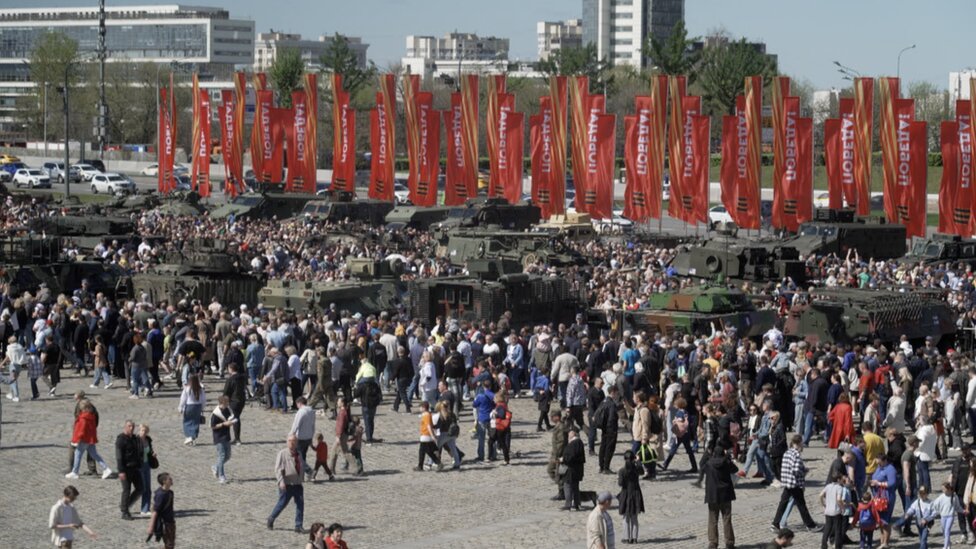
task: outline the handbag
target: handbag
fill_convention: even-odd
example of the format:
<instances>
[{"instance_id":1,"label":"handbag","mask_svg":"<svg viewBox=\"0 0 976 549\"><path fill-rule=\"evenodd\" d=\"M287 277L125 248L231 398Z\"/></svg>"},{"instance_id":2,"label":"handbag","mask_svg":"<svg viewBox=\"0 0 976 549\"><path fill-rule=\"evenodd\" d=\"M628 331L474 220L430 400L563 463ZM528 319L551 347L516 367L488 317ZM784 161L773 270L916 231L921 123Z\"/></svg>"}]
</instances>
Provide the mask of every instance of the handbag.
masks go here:
<instances>
[{"instance_id":1,"label":"handbag","mask_svg":"<svg viewBox=\"0 0 976 549\"><path fill-rule=\"evenodd\" d=\"M559 464L557 470L557 475L560 477L564 476L568 473L569 469L568 465L564 464Z\"/></svg>"},{"instance_id":2,"label":"handbag","mask_svg":"<svg viewBox=\"0 0 976 549\"><path fill-rule=\"evenodd\" d=\"M649 443L647 444L642 444L638 450L637 455L643 465L655 463L658 458L657 449Z\"/></svg>"},{"instance_id":3,"label":"handbag","mask_svg":"<svg viewBox=\"0 0 976 549\"><path fill-rule=\"evenodd\" d=\"M151 469L157 469L159 466L159 462L157 457L153 454L149 454L149 464Z\"/></svg>"}]
</instances>

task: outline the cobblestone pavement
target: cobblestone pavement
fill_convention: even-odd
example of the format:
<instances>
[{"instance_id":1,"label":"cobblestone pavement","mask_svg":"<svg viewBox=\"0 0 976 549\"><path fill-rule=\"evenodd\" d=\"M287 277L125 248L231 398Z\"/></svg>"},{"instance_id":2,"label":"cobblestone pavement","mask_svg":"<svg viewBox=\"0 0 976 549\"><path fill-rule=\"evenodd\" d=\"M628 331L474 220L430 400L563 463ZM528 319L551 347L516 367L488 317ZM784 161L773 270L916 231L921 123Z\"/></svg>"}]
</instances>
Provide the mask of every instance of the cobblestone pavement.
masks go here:
<instances>
[{"instance_id":1,"label":"cobblestone pavement","mask_svg":"<svg viewBox=\"0 0 976 549\"><path fill-rule=\"evenodd\" d=\"M162 468L174 474L179 547L206 548L231 547L278 548L303 547L306 536L293 533L294 507L289 507L278 519L275 531L267 531L264 523L277 498L272 470L275 453L281 448L292 418L266 412L254 405L246 408L242 418L244 446L235 447L227 469L229 484L219 485L209 470L217 455L205 429L195 447L184 446L176 390L163 390L153 399L129 400L123 388L89 390L88 381L69 376L61 385L59 397L16 403L3 399L2 445L0 449L0 549L50 547L47 513L69 481L64 478L74 405L69 395L79 388L89 392L100 413L99 450L114 469L114 440L126 418L149 424ZM316 521L342 523L351 548L461 548L584 547L586 513L560 512L559 503L548 500L555 491L545 472L550 437L535 432L536 405L528 399L513 400L512 466L473 464L477 443L464 435L458 445L467 455L462 472L412 472L417 460L418 420L412 415L393 413L387 397L377 417L376 435L385 441L362 449L368 476L361 478L339 471L336 481L305 484L305 527ZM641 545L666 548L706 548L703 491L690 486L688 475L664 473L661 481L643 484L647 513L640 516ZM146 518L126 522L119 519L119 481L84 476L73 482L81 492L78 505L83 518L99 535L98 541L82 540L75 547L126 548L145 547ZM733 512L738 547L755 547L772 539L768 527L780 495L778 490L760 488L756 479L740 483ZM817 444L803 453L812 469L806 501L818 522L823 522L822 509L815 500L832 453ZM588 458L582 489L617 491L615 476L597 475L596 458ZM796 540L796 547L818 547L819 535L801 531ZM335 423L318 417L317 427L330 441ZM629 445L629 437L622 433L614 468L620 465L620 455ZM933 485L947 475L945 464L934 469ZM679 455L672 464L672 470L687 469L685 458ZM623 521L613 509L618 541L622 537ZM796 512L789 523L804 530ZM206 385L215 392L222 386L214 379ZM30 394L26 381L22 379L22 394ZM898 540L892 547L915 546ZM467 412L461 418L470 426L471 416ZM941 533L932 541L941 543Z\"/></svg>"}]
</instances>

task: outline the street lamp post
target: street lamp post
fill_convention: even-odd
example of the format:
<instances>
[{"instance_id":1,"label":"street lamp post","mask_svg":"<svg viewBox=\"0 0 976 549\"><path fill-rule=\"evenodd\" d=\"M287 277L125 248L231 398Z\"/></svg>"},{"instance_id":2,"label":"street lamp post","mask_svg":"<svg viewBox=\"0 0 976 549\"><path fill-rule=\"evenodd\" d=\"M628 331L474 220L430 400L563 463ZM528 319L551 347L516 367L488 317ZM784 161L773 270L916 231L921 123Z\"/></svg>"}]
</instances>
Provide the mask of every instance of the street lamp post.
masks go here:
<instances>
[{"instance_id":1,"label":"street lamp post","mask_svg":"<svg viewBox=\"0 0 976 549\"><path fill-rule=\"evenodd\" d=\"M65 159L64 164L65 198L70 197L70 144L69 121L70 110L69 107L69 72L73 62L69 61L65 65L63 95L64 125L65 142L64 146Z\"/></svg>"},{"instance_id":2,"label":"street lamp post","mask_svg":"<svg viewBox=\"0 0 976 549\"><path fill-rule=\"evenodd\" d=\"M164 64L161 63L157 65L156 76L156 89L155 98L156 102L157 138L157 148L158 146L158 142L161 129L159 122L160 102L160 88L159 73ZM174 60L169 63L170 70L175 73L180 64ZM174 89L169 91L170 94L174 93ZM158 150L157 155L158 157Z\"/></svg>"},{"instance_id":3,"label":"street lamp post","mask_svg":"<svg viewBox=\"0 0 976 549\"><path fill-rule=\"evenodd\" d=\"M896 77L900 79L900 62L902 54L909 50L917 48L915 43L913 45L903 48L899 53L897 57L897 62Z\"/></svg>"},{"instance_id":4,"label":"street lamp post","mask_svg":"<svg viewBox=\"0 0 976 549\"><path fill-rule=\"evenodd\" d=\"M843 75L844 79L849 80L853 80L862 76L860 72L852 68L846 66L835 60L832 63L838 67L838 72Z\"/></svg>"}]
</instances>

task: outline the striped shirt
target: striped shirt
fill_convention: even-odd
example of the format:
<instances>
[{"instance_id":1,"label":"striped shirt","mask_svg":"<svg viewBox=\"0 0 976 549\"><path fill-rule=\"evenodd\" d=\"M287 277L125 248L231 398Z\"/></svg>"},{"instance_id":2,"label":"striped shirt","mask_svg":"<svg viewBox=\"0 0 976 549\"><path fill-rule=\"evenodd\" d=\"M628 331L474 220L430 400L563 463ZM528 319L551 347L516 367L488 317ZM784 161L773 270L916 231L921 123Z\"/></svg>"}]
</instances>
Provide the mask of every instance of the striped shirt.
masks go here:
<instances>
[{"instance_id":1,"label":"striped shirt","mask_svg":"<svg viewBox=\"0 0 976 549\"><path fill-rule=\"evenodd\" d=\"M805 478L807 469L798 450L792 447L787 450L783 457L781 473L781 479L782 485L786 488L804 488Z\"/></svg>"}]
</instances>

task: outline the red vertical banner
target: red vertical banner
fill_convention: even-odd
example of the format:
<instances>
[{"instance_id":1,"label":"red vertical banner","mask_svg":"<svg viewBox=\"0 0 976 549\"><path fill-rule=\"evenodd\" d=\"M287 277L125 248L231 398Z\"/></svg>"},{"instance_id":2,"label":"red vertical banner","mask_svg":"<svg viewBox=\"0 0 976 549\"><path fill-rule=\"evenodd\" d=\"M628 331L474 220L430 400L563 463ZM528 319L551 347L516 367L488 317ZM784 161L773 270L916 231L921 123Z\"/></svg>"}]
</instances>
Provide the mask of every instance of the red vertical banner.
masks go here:
<instances>
[{"instance_id":1,"label":"red vertical banner","mask_svg":"<svg viewBox=\"0 0 976 549\"><path fill-rule=\"evenodd\" d=\"M487 85L486 126L486 140L489 162L489 196L497 196L495 192L500 192L501 187L498 160L501 152L498 143L500 139L499 127L500 121L500 95L506 93L506 74L489 76Z\"/></svg>"},{"instance_id":2,"label":"red vertical banner","mask_svg":"<svg viewBox=\"0 0 976 549\"><path fill-rule=\"evenodd\" d=\"M974 170L976 170L976 158L973 154L974 136L974 131L972 115L973 107L976 103L976 95L969 101L957 100L955 120L959 129L955 134L958 144L958 182L954 208L957 212L956 216L965 219L966 230L965 234L968 236L976 233L976 193L973 188Z\"/></svg>"},{"instance_id":3,"label":"red vertical banner","mask_svg":"<svg viewBox=\"0 0 976 549\"><path fill-rule=\"evenodd\" d=\"M762 222L760 210L761 196L760 192L761 170L762 94L762 78L758 76L752 76L745 79L744 109L746 137L746 153L747 157L745 179L740 186L737 195L740 224L742 228L759 229Z\"/></svg>"},{"instance_id":4,"label":"red vertical banner","mask_svg":"<svg viewBox=\"0 0 976 549\"><path fill-rule=\"evenodd\" d=\"M694 124L697 118L701 113L701 98L696 96L685 96L681 99L684 118L683 122L682 179L682 192L679 196L685 221L695 225L698 221L707 222L708 189L707 184L707 164L705 179L704 196L699 194L703 190L700 184L700 159L698 155L703 154L708 158L708 140L703 144L696 141L700 136L698 129ZM706 205L703 211L699 211L700 201Z\"/></svg>"},{"instance_id":5,"label":"red vertical banner","mask_svg":"<svg viewBox=\"0 0 976 549\"><path fill-rule=\"evenodd\" d=\"M589 146L591 117L589 96L589 78L584 76L578 76L573 78L568 88L568 100L570 136L569 142L571 167L575 192L575 202L574 206L577 211L586 212L587 208L584 202L584 197L589 187L587 183L588 165L588 150ZM592 113L598 115L601 113Z\"/></svg>"},{"instance_id":6,"label":"red vertical banner","mask_svg":"<svg viewBox=\"0 0 976 549\"><path fill-rule=\"evenodd\" d=\"M841 119L825 119L824 124L824 158L828 187L828 207L833 210L843 208L844 192L841 174L842 153L841 142Z\"/></svg>"},{"instance_id":7,"label":"red vertical banner","mask_svg":"<svg viewBox=\"0 0 976 549\"><path fill-rule=\"evenodd\" d=\"M938 232L966 236L970 235L971 209L971 202L964 204L957 198L960 190L959 133L959 124L954 121L943 121L940 126L940 141L943 165L939 194L939 217Z\"/></svg>"},{"instance_id":8,"label":"red vertical banner","mask_svg":"<svg viewBox=\"0 0 976 549\"><path fill-rule=\"evenodd\" d=\"M491 174L488 187L488 196L503 198L508 181L507 177L511 177L511 171L507 162L503 163L502 156L508 152L500 141L508 137L503 135L510 123L509 118L515 112L515 99L514 94L500 93L496 95L494 109L496 113L492 119L496 121L494 130L496 142L494 156L489 157Z\"/></svg>"},{"instance_id":9,"label":"red vertical banner","mask_svg":"<svg viewBox=\"0 0 976 549\"><path fill-rule=\"evenodd\" d=\"M532 201L540 207L542 217L547 219L552 215L562 213L564 209L564 203L554 203L552 188L557 184L557 177L561 180L561 176L557 176L556 155L554 148L552 132L554 116L550 97L546 96L540 98L540 114L530 117L531 180Z\"/></svg>"},{"instance_id":10,"label":"red vertical banner","mask_svg":"<svg viewBox=\"0 0 976 549\"><path fill-rule=\"evenodd\" d=\"M882 153L884 207L888 219L892 221L897 219L898 188L897 177L895 170L898 163L897 133L898 129L894 104L899 96L899 83L897 78L880 78L878 82L880 110L879 123L879 137Z\"/></svg>"},{"instance_id":11,"label":"red vertical banner","mask_svg":"<svg viewBox=\"0 0 976 549\"><path fill-rule=\"evenodd\" d=\"M266 133L270 133L270 110L272 106L273 95L266 95L266 75L262 73L255 73L253 77L253 83L255 90L255 109L251 135L250 148L252 168L258 180L265 182L263 163L265 156Z\"/></svg>"},{"instance_id":12,"label":"red vertical banner","mask_svg":"<svg viewBox=\"0 0 976 549\"><path fill-rule=\"evenodd\" d=\"M351 108L349 94L343 89L342 76L338 74L332 74L333 113L333 167L331 183L333 189L355 193L355 111Z\"/></svg>"},{"instance_id":13,"label":"red vertical banner","mask_svg":"<svg viewBox=\"0 0 976 549\"><path fill-rule=\"evenodd\" d=\"M796 233L800 224L812 220L813 164L813 124L810 118L791 117L789 103L785 110L786 118L784 169L783 180L785 229Z\"/></svg>"},{"instance_id":14,"label":"red vertical banner","mask_svg":"<svg viewBox=\"0 0 976 549\"><path fill-rule=\"evenodd\" d=\"M433 108L432 95L423 91L418 98L419 138L420 167L416 189L411 189L411 201L418 206L432 206L436 204L440 169L440 113Z\"/></svg>"},{"instance_id":15,"label":"red vertical banner","mask_svg":"<svg viewBox=\"0 0 976 549\"><path fill-rule=\"evenodd\" d=\"M735 218L737 199L737 184L739 179L738 172L745 169L744 163L740 166L738 162L741 157L737 154L738 148L737 130L740 117L738 114L734 116L722 116L720 180L721 200L729 215Z\"/></svg>"},{"instance_id":16,"label":"red vertical banner","mask_svg":"<svg viewBox=\"0 0 976 549\"><path fill-rule=\"evenodd\" d=\"M566 164L567 134L567 97L568 79L564 76L552 76L549 81L551 120L549 126L553 159L551 178L549 188L553 213L563 213L565 209L565 193L567 186L565 174Z\"/></svg>"},{"instance_id":17,"label":"red vertical banner","mask_svg":"<svg viewBox=\"0 0 976 549\"><path fill-rule=\"evenodd\" d=\"M853 207L857 209L858 215L863 215L858 204L860 190L856 168L857 164L857 127L854 115L855 111L855 101L851 98L841 98L839 102L840 130L839 144L840 148L839 159L839 169L841 185L843 192L843 197L847 207ZM870 209L870 203L865 208Z\"/></svg>"},{"instance_id":18,"label":"red vertical banner","mask_svg":"<svg viewBox=\"0 0 976 549\"><path fill-rule=\"evenodd\" d=\"M651 111L650 134L650 140L648 152L648 175L650 186L646 188L649 213L651 218L660 219L662 212L662 185L664 180L665 146L667 135L665 131L667 114L668 80L667 75L658 75L651 78L650 107Z\"/></svg>"},{"instance_id":19,"label":"red vertical banner","mask_svg":"<svg viewBox=\"0 0 976 549\"><path fill-rule=\"evenodd\" d=\"M587 184L584 199L584 211L590 214L593 219L612 219L614 169L615 165L615 115L591 114L588 126L588 140L586 172Z\"/></svg>"},{"instance_id":20,"label":"red vertical banner","mask_svg":"<svg viewBox=\"0 0 976 549\"><path fill-rule=\"evenodd\" d=\"M499 188L502 197L512 204L520 202L522 194L523 155L524 145L524 117L523 113L509 112L502 110L500 114L499 132L498 136L499 156L498 162L500 183Z\"/></svg>"},{"instance_id":21,"label":"red vertical banner","mask_svg":"<svg viewBox=\"0 0 976 549\"><path fill-rule=\"evenodd\" d=\"M891 153L895 162L891 168L895 173L894 186L891 190L891 200L885 199L886 207L886 213L891 217L887 218L894 222L900 222L900 211L898 206L901 202L900 197L904 192L905 187L901 184L899 170L907 166L900 158L903 153L901 148L907 141L907 134L903 135L899 132L908 132L911 124L914 120L914 99L893 99L890 111L893 116L893 120L882 125L884 126L890 124L891 139L890 144L894 146L894 152ZM889 190L885 188L885 195L889 195ZM892 211L888 212L888 206L892 207Z\"/></svg>"},{"instance_id":22,"label":"red vertical banner","mask_svg":"<svg viewBox=\"0 0 976 549\"><path fill-rule=\"evenodd\" d=\"M269 138L264 165L264 169L270 175L268 180L279 184L284 182L285 145L287 136L291 133L288 129L293 119L292 109L278 108L271 108L270 113Z\"/></svg>"},{"instance_id":23,"label":"red vertical banner","mask_svg":"<svg viewBox=\"0 0 976 549\"><path fill-rule=\"evenodd\" d=\"M469 187L466 180L468 170L466 169L467 159L464 153L463 113L461 93L452 93L451 98L451 109L445 115L445 124L447 128L447 164L445 190L445 205L461 205L469 198L473 197L473 194L469 194Z\"/></svg>"},{"instance_id":24,"label":"red vertical banner","mask_svg":"<svg viewBox=\"0 0 976 549\"><path fill-rule=\"evenodd\" d=\"M420 118L418 101L420 82L419 75L403 74L403 96L405 127L405 135L407 147L408 165L408 176L407 183L412 197L416 195L416 191L420 175L420 166L422 162L420 155Z\"/></svg>"},{"instance_id":25,"label":"red vertical banner","mask_svg":"<svg viewBox=\"0 0 976 549\"><path fill-rule=\"evenodd\" d=\"M695 115L689 118L691 158L686 160L685 167L691 166L691 171L686 170L683 176L686 188L690 188L693 192L692 211L692 222L708 223L709 195L710 136L710 117L701 115ZM698 102L698 110L700 110L700 98L694 97Z\"/></svg>"},{"instance_id":26,"label":"red vertical banner","mask_svg":"<svg viewBox=\"0 0 976 549\"><path fill-rule=\"evenodd\" d=\"M433 205L428 202L432 199L436 202L436 176L431 182L427 154L431 145L430 140L433 135L429 124L431 120L429 113L433 111L433 97L431 92L419 92L414 95L411 90L410 94L414 96L412 101L404 97L408 143L408 154L411 163L410 174L408 181L411 202L416 205ZM439 138L439 128L432 131L436 131ZM416 144L410 144L414 139ZM420 187L423 179L423 189Z\"/></svg>"},{"instance_id":27,"label":"red vertical banner","mask_svg":"<svg viewBox=\"0 0 976 549\"><path fill-rule=\"evenodd\" d=\"M773 158L773 186L774 190L773 207L773 227L782 228L782 218L777 224L777 213L782 217L783 205L783 199L781 185L783 178L785 158L785 102L790 93L790 77L778 76L773 79L771 92L772 108Z\"/></svg>"},{"instance_id":28,"label":"red vertical banner","mask_svg":"<svg viewBox=\"0 0 976 549\"><path fill-rule=\"evenodd\" d=\"M223 159L225 176L223 189L225 194L232 197L238 193L237 165L234 142L237 136L238 131L234 114L236 110L235 94L233 90L221 90L221 104L218 108L218 116L221 132L221 150Z\"/></svg>"},{"instance_id":29,"label":"red vertical banner","mask_svg":"<svg viewBox=\"0 0 976 549\"><path fill-rule=\"evenodd\" d=\"M192 187L204 198L210 196L211 188L209 173L210 169L211 119L209 91L199 89L198 75L194 74L193 79L193 95L194 105L193 112L192 145L191 180Z\"/></svg>"},{"instance_id":30,"label":"red vertical banner","mask_svg":"<svg viewBox=\"0 0 976 549\"><path fill-rule=\"evenodd\" d=\"M234 129L232 143L233 147L231 175L235 189L234 193L241 193L245 191L244 174L244 119L246 96L246 78L244 72L236 72L234 78L234 104L233 121Z\"/></svg>"},{"instance_id":31,"label":"red vertical banner","mask_svg":"<svg viewBox=\"0 0 976 549\"><path fill-rule=\"evenodd\" d=\"M856 78L854 84L854 103L853 107L854 135L854 163L856 194L855 202L858 215L868 215L870 211L871 165L873 150L872 130L873 126L873 100L874 82L872 78Z\"/></svg>"},{"instance_id":32,"label":"red vertical banner","mask_svg":"<svg viewBox=\"0 0 976 549\"><path fill-rule=\"evenodd\" d=\"M652 98L638 95L635 99L636 115L625 117L625 138L624 153L626 180L623 216L636 222L645 222L652 218L655 204L659 217L660 209L659 181L656 188L653 183L651 166L652 160L652 148L657 146L651 140L653 120ZM658 191L656 204L653 203L655 190Z\"/></svg>"},{"instance_id":33,"label":"red vertical banner","mask_svg":"<svg viewBox=\"0 0 976 549\"><path fill-rule=\"evenodd\" d=\"M466 187L466 198L471 198L476 196L478 192L479 166L479 142L478 138L479 104L479 80L478 75L461 75L461 93L462 139L464 162L464 178Z\"/></svg>"},{"instance_id":34,"label":"red vertical banner","mask_svg":"<svg viewBox=\"0 0 976 549\"><path fill-rule=\"evenodd\" d=\"M793 198L794 194L788 187L796 184L797 172L797 155L796 126L800 113L800 102L798 97L780 97L779 127L774 127L774 137L778 134L780 148L778 165L780 169L777 180L775 169L773 182L774 188L774 195L772 215L772 226L777 229L785 229L796 232L796 202ZM774 103L774 113L776 107Z\"/></svg>"},{"instance_id":35,"label":"red vertical banner","mask_svg":"<svg viewBox=\"0 0 976 549\"><path fill-rule=\"evenodd\" d=\"M599 117L604 114L605 106L605 97L601 95L588 95L585 99L582 125L583 135L582 150L576 153L581 154L583 163L579 172L574 168L575 196L575 209L580 212L589 213L593 219L599 219L593 209L596 202L597 186L592 179L597 176L596 167L596 156L600 146ZM577 148L574 143L573 150ZM570 86L571 90L576 86ZM576 132L574 127L574 137Z\"/></svg>"},{"instance_id":36,"label":"red vertical banner","mask_svg":"<svg viewBox=\"0 0 976 549\"><path fill-rule=\"evenodd\" d=\"M897 120L897 136L898 159L896 167L898 192L897 209L898 221L906 226L906 236L910 238L917 236L925 236L926 230L927 142L927 126L926 122L907 120Z\"/></svg>"},{"instance_id":37,"label":"red vertical banner","mask_svg":"<svg viewBox=\"0 0 976 549\"><path fill-rule=\"evenodd\" d=\"M669 167L671 187L668 213L670 217L681 220L686 220L682 197L686 195L682 178L683 173L684 129L685 116L683 111L682 102L686 86L685 76L670 76L669 81L670 111L670 123L668 127L668 141Z\"/></svg>"},{"instance_id":38,"label":"red vertical banner","mask_svg":"<svg viewBox=\"0 0 976 549\"><path fill-rule=\"evenodd\" d=\"M157 149L158 179L158 193L168 193L175 189L174 168L175 136L173 132L173 113L168 95L171 90L164 87L160 91L160 109L158 115L159 131Z\"/></svg>"},{"instance_id":39,"label":"red vertical banner","mask_svg":"<svg viewBox=\"0 0 976 549\"><path fill-rule=\"evenodd\" d=\"M307 174L305 169L308 153L306 148L307 118L308 103L306 95L304 91L297 90L292 92L292 106L291 110L292 116L288 129L287 166L286 192L302 192L305 188Z\"/></svg>"},{"instance_id":40,"label":"red vertical banner","mask_svg":"<svg viewBox=\"0 0 976 549\"><path fill-rule=\"evenodd\" d=\"M302 191L306 193L315 193L317 189L317 162L318 142L317 133L318 111L318 82L316 73L305 73L303 80L303 89L306 100L304 143L305 152L303 170L303 186Z\"/></svg>"},{"instance_id":41,"label":"red vertical banner","mask_svg":"<svg viewBox=\"0 0 976 549\"><path fill-rule=\"evenodd\" d=\"M371 113L371 175L368 195L371 199L392 201L394 197L393 180L393 145L391 141L390 129L388 125L389 121L386 110L388 106L384 98L384 94L381 92L376 94L376 107Z\"/></svg>"}]
</instances>

